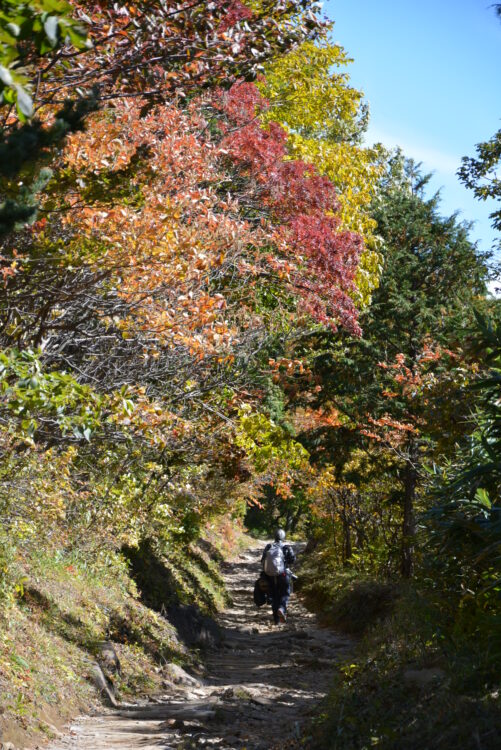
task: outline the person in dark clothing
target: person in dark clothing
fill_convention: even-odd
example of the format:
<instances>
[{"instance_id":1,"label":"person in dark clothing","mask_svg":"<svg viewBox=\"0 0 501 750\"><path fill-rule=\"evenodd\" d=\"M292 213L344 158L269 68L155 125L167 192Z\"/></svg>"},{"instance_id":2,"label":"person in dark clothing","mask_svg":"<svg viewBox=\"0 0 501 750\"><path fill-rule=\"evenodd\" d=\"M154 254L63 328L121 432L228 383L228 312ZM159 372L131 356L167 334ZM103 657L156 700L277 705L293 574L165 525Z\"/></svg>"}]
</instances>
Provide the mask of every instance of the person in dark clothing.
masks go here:
<instances>
[{"instance_id":1,"label":"person in dark clothing","mask_svg":"<svg viewBox=\"0 0 501 750\"><path fill-rule=\"evenodd\" d=\"M285 622L287 617L287 608L291 590L291 573L289 568L295 561L295 555L291 546L285 543L286 534L282 529L278 529L275 534L274 542L267 544L262 554L261 563L269 585L269 594L271 602L274 623Z\"/></svg>"}]
</instances>

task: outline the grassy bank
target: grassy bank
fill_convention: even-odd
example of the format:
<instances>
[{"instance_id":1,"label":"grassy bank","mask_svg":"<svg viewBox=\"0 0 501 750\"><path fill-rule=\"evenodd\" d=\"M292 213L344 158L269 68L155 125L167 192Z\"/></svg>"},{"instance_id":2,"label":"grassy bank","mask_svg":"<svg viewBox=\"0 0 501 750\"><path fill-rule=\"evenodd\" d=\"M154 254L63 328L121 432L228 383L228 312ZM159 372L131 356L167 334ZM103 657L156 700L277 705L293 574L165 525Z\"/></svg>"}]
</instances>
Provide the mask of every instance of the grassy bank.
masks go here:
<instances>
[{"instance_id":1,"label":"grassy bank","mask_svg":"<svg viewBox=\"0 0 501 750\"><path fill-rule=\"evenodd\" d=\"M118 699L131 699L168 689L166 667L171 661L198 669L201 653L186 645L184 636L163 616L169 608L190 605L201 617L208 616L228 603L219 569L220 562L231 546L220 547L216 528L196 544L177 543L145 555L143 549L122 553L110 553L90 559L78 553L64 553L57 549L23 558L17 562L17 593L0 615L0 740L28 747L53 737L69 719L100 704L103 697L95 684L95 664L100 665ZM120 664L119 672L102 658L103 643L111 644Z\"/></svg>"},{"instance_id":2,"label":"grassy bank","mask_svg":"<svg viewBox=\"0 0 501 750\"><path fill-rule=\"evenodd\" d=\"M462 611L452 616L449 602L442 601L419 581L407 583L378 580L349 569L341 570L329 565L329 554L324 550L317 550L303 565L303 592L309 605L319 611L325 623L356 636L354 650L348 661L341 663L333 675L333 685L306 743L309 750L364 750L376 747L386 750L448 750L454 748L469 750L495 750L501 746L501 704L499 671L500 637L486 636L480 627L474 627Z\"/></svg>"}]
</instances>

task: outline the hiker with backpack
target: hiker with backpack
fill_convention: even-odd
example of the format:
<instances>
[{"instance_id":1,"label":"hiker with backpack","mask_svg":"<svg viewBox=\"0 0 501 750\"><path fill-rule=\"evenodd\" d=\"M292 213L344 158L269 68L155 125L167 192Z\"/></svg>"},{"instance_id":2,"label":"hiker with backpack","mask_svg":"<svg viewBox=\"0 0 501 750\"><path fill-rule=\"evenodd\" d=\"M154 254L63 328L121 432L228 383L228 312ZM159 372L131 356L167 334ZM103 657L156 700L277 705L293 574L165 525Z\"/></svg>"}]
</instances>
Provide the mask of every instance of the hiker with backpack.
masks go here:
<instances>
[{"instance_id":1,"label":"hiker with backpack","mask_svg":"<svg viewBox=\"0 0 501 750\"><path fill-rule=\"evenodd\" d=\"M295 555L291 546L285 543L286 534L282 529L278 529L275 534L274 542L267 544L260 559L263 566L263 572L268 582L269 588L269 597L271 601L274 624L286 622L288 601L291 593L291 581L292 575L289 568L295 561Z\"/></svg>"}]
</instances>

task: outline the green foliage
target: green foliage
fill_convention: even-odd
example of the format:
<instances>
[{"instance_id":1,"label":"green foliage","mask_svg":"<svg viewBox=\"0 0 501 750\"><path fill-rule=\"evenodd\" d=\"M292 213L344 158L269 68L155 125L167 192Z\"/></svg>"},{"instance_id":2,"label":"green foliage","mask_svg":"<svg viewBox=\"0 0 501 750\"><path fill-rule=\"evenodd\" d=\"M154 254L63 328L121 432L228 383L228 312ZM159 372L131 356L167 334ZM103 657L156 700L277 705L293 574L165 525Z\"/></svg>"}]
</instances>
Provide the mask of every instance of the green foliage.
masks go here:
<instances>
[{"instance_id":1,"label":"green foliage","mask_svg":"<svg viewBox=\"0 0 501 750\"><path fill-rule=\"evenodd\" d=\"M239 415L239 420L235 440L237 446L244 450L257 475L262 477L262 481L266 484L273 480L277 493L288 497L291 493L291 483L296 473L307 471L308 461L308 451L298 442L282 427L276 424L267 416L261 413L252 413L250 409L242 409Z\"/></svg>"},{"instance_id":2,"label":"green foliage","mask_svg":"<svg viewBox=\"0 0 501 750\"><path fill-rule=\"evenodd\" d=\"M11 108L15 105L20 126L7 115L0 133L0 237L35 220L37 213L37 198L52 175L52 170L43 167L43 161L68 132L79 129L86 115L97 107L95 93L79 94L76 100L65 97L64 105L57 112L49 126L36 117L32 94L34 87L38 88L44 79L44 73L50 69L62 47L83 51L92 46L83 23L72 18L74 7L64 0L6 0L0 4L0 106ZM23 180L12 181L23 169ZM54 54L51 62L49 52Z\"/></svg>"},{"instance_id":3,"label":"green foliage","mask_svg":"<svg viewBox=\"0 0 501 750\"><path fill-rule=\"evenodd\" d=\"M443 466L435 470L435 493L436 503L428 515L433 559L443 579L454 594L451 604L452 608L458 607L460 618L470 618L470 627L494 633L501 615L501 578L500 574L501 550L501 323L477 314L478 329L474 344L482 365L480 373L470 386L475 398L475 408L469 420L470 432L458 447L454 456Z\"/></svg>"},{"instance_id":4,"label":"green foliage","mask_svg":"<svg viewBox=\"0 0 501 750\"><path fill-rule=\"evenodd\" d=\"M399 594L399 583L394 579L384 577L374 578L374 574L361 572L356 562L351 566L342 567L339 561L336 546L324 539L317 546L313 552L307 555L301 566L301 591L310 607L319 613L319 617L324 624L351 635L360 636L374 628L388 615L393 611L394 604Z\"/></svg>"},{"instance_id":5,"label":"green foliage","mask_svg":"<svg viewBox=\"0 0 501 750\"><path fill-rule=\"evenodd\" d=\"M482 201L491 199L499 202L501 198L501 180L498 175L499 168L501 161L501 129L491 139L476 146L477 157L463 157L461 166L457 173L461 181L468 188L472 190L476 198ZM501 232L501 208L496 208L490 215L493 227Z\"/></svg>"},{"instance_id":6,"label":"green foliage","mask_svg":"<svg viewBox=\"0 0 501 750\"><path fill-rule=\"evenodd\" d=\"M70 42L77 50L88 48L87 33L82 23L71 18L73 6L63 0L4 0L0 5L0 95L2 103L6 105L15 105L20 119L25 121L33 116L33 104L30 92L30 79L37 71L38 59Z\"/></svg>"},{"instance_id":7,"label":"green foliage","mask_svg":"<svg viewBox=\"0 0 501 750\"><path fill-rule=\"evenodd\" d=\"M15 591L15 579L13 573L13 565L15 557L15 549L13 541L4 528L0 525L0 606L4 608L12 604Z\"/></svg>"},{"instance_id":8,"label":"green foliage","mask_svg":"<svg viewBox=\"0 0 501 750\"><path fill-rule=\"evenodd\" d=\"M486 256L479 253L468 238L468 227L458 222L456 216L442 217L439 212L439 195L426 199L424 192L429 178L419 173L411 161L405 163L400 177L391 172L399 158L398 154L388 163L388 185L375 203L374 214L386 246L384 278L377 300L368 315L366 325L372 321L384 324L390 353L398 354L419 346L424 337L432 331L434 340L446 340L456 328L458 336L468 323L463 317L468 304L485 291L486 267ZM448 313L444 316L440 313L444 304Z\"/></svg>"},{"instance_id":9,"label":"green foliage","mask_svg":"<svg viewBox=\"0 0 501 750\"><path fill-rule=\"evenodd\" d=\"M49 422L52 429L57 427L64 436L70 432L78 439L82 438L89 441L93 431L100 423L103 401L90 387L79 384L72 374L61 372L43 372L40 360L40 352L11 350L0 352L0 392L3 402L3 406L16 420L21 435L32 441L36 430L49 430Z\"/></svg>"},{"instance_id":10,"label":"green foliage","mask_svg":"<svg viewBox=\"0 0 501 750\"><path fill-rule=\"evenodd\" d=\"M500 490L500 439L501 327L496 316L495 321L477 313L477 332L472 338L468 327L461 338L466 351L462 366L468 370L468 379L461 387L462 398L472 413L465 412L465 424L455 433L456 447L447 440L440 445L448 451L449 459L435 465L433 495L429 496L429 483L421 485L419 507L435 505L420 521L416 544L418 552L414 582L394 585L385 578L363 575L359 559L341 570L339 548L333 547L330 534L305 564L306 596L327 622L355 634L364 634L355 651L336 673L333 689L323 708L324 713L305 745L310 748L345 750L379 747L389 750L412 749L423 746L439 750L457 746L496 749L501 735L501 711L497 665L500 655L500 571L501 549L499 504ZM360 552L364 562L369 555L362 545ZM450 421L439 421L435 424L450 427ZM324 521L319 528L329 528Z\"/></svg>"},{"instance_id":11,"label":"green foliage","mask_svg":"<svg viewBox=\"0 0 501 750\"><path fill-rule=\"evenodd\" d=\"M501 709L497 663L499 650L479 633L473 639L470 633L458 630L451 621L447 592L430 592L426 580L402 583L361 576L352 571L340 572L329 567L328 548L321 548L305 563L306 596L327 623L361 637L335 670L332 691L321 707L321 714L312 724L303 742L309 750L368 750L374 746L385 750L413 750L418 747L448 750L455 745L474 749L479 743L488 750L495 750L499 741L501 726Z\"/></svg>"},{"instance_id":12,"label":"green foliage","mask_svg":"<svg viewBox=\"0 0 501 750\"><path fill-rule=\"evenodd\" d=\"M265 486L259 496L259 504L252 505L248 508L245 518L246 525L260 538L264 536L272 536L277 527L282 528L287 531L288 536L294 535L298 538L303 538L311 531L310 514L310 501L299 478L297 483L293 485L289 494L285 497L278 493L275 486L269 485Z\"/></svg>"},{"instance_id":13,"label":"green foliage","mask_svg":"<svg viewBox=\"0 0 501 750\"><path fill-rule=\"evenodd\" d=\"M337 415L332 425L326 423L300 437L316 462L324 466L331 463L331 487L318 488L330 511L325 511L326 525L333 516L351 550L353 562L360 551L361 566L372 559L382 570L385 556L389 570L398 565L395 547L401 546L401 565L408 575L412 567L411 540L414 533L414 514L425 506L423 464L451 451L466 428L465 421L472 399L463 388L472 375L461 353L471 329L473 303L485 292L486 260L468 239L467 229L453 217L440 216L437 196L427 200L424 190L427 180L397 153L388 161L374 212L385 247L385 266L371 305L361 316L362 337L331 340L322 334L313 340L312 372L321 389L309 402ZM395 539L395 521L401 524L400 536ZM311 339L305 341L305 349L312 344Z\"/></svg>"},{"instance_id":14,"label":"green foliage","mask_svg":"<svg viewBox=\"0 0 501 750\"><path fill-rule=\"evenodd\" d=\"M237 445L244 449L254 465L258 473L264 473L277 462L288 464L291 469L301 469L308 455L306 450L281 427L277 425L266 415L258 413L253 413L246 410L241 412L237 437Z\"/></svg>"},{"instance_id":15,"label":"green foliage","mask_svg":"<svg viewBox=\"0 0 501 750\"><path fill-rule=\"evenodd\" d=\"M0 132L0 158L1 196L3 200L0 204L0 237L33 222L37 216L39 195L47 185L53 176L52 168L42 165L51 163L54 148L61 143L67 134L81 129L86 117L97 108L97 92L93 91L84 97L79 97L76 101L66 100L62 108L57 111L53 123L47 127L36 119L17 128ZM19 174L24 178L19 180Z\"/></svg>"}]
</instances>

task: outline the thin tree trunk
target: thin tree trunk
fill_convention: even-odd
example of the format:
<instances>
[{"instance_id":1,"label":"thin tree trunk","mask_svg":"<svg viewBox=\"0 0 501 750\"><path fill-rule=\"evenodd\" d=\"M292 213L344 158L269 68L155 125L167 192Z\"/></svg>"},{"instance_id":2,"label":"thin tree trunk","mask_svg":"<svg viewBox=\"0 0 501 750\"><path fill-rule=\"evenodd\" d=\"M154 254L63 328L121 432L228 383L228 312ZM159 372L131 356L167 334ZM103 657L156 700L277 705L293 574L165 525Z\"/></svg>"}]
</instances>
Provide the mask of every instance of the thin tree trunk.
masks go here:
<instances>
[{"instance_id":1,"label":"thin tree trunk","mask_svg":"<svg viewBox=\"0 0 501 750\"><path fill-rule=\"evenodd\" d=\"M347 505L347 498L345 493L343 492L342 518L343 534L343 564L346 565L347 561L351 558L352 554L351 532L348 518Z\"/></svg>"},{"instance_id":2,"label":"thin tree trunk","mask_svg":"<svg viewBox=\"0 0 501 750\"><path fill-rule=\"evenodd\" d=\"M401 566L401 573L405 578L409 578L413 575L414 559L415 513L415 504L416 488L418 476L417 469L417 463L418 457L416 441L412 437L409 444L408 459L403 474L404 493L403 508L402 535Z\"/></svg>"}]
</instances>

